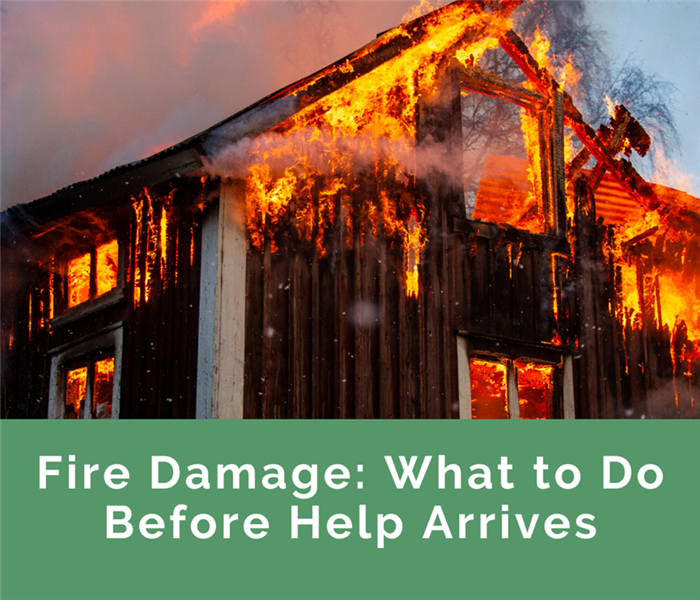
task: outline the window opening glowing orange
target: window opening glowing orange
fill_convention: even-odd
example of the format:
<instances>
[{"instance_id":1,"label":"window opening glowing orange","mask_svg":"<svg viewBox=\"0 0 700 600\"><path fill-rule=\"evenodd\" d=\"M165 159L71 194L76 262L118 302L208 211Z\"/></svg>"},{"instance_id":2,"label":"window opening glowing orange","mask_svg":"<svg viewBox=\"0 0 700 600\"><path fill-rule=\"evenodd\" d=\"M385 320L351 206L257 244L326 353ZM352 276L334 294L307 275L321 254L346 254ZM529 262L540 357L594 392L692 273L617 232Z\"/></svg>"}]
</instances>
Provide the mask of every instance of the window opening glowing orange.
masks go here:
<instances>
[{"instance_id":1,"label":"window opening glowing orange","mask_svg":"<svg viewBox=\"0 0 700 600\"><path fill-rule=\"evenodd\" d=\"M91 263L91 256L89 252L72 260L68 264L67 274L68 286L68 308L73 307L83 303L90 299L90 285Z\"/></svg>"},{"instance_id":2,"label":"window opening glowing orange","mask_svg":"<svg viewBox=\"0 0 700 600\"><path fill-rule=\"evenodd\" d=\"M95 379L93 389L92 414L92 418L99 419L111 418L112 414L112 399L114 380L114 357L95 362Z\"/></svg>"},{"instance_id":3,"label":"window opening glowing orange","mask_svg":"<svg viewBox=\"0 0 700 600\"><path fill-rule=\"evenodd\" d=\"M507 371L506 364L499 362L476 359L470 359L470 366L472 401L472 419L509 419L507 392Z\"/></svg>"},{"instance_id":4,"label":"window opening glowing orange","mask_svg":"<svg viewBox=\"0 0 700 600\"><path fill-rule=\"evenodd\" d=\"M105 294L117 287L118 280L119 248L118 240L114 239L97 247L94 251L88 252L69 261L66 268L67 300L68 309L84 303L91 299ZM53 275L50 280L50 309L52 318L54 311Z\"/></svg>"},{"instance_id":5,"label":"window opening glowing orange","mask_svg":"<svg viewBox=\"0 0 700 600\"><path fill-rule=\"evenodd\" d=\"M517 375L520 412L520 419L545 419L552 416L551 411L553 399L553 375L554 367L550 365L544 365L515 361Z\"/></svg>"},{"instance_id":6,"label":"window opening glowing orange","mask_svg":"<svg viewBox=\"0 0 700 600\"><path fill-rule=\"evenodd\" d=\"M98 247L96 251L96 284L97 296L100 296L108 292L117 286L118 265L118 259L119 247L116 239Z\"/></svg>"},{"instance_id":7,"label":"window opening glowing orange","mask_svg":"<svg viewBox=\"0 0 700 600\"><path fill-rule=\"evenodd\" d=\"M86 397L88 368L85 366L68 371L66 383L65 406L64 418L69 419L74 419L85 418L84 413L84 406Z\"/></svg>"}]
</instances>

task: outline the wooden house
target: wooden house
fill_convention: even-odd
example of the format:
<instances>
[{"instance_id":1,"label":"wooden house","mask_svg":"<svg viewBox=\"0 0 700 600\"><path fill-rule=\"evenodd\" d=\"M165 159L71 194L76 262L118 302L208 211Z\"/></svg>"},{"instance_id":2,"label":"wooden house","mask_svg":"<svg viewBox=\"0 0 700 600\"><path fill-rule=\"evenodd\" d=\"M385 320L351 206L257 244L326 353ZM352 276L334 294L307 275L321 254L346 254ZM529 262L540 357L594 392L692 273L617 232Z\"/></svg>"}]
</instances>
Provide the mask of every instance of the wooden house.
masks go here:
<instances>
[{"instance_id":1,"label":"wooden house","mask_svg":"<svg viewBox=\"0 0 700 600\"><path fill-rule=\"evenodd\" d=\"M365 47L177 145L2 213L2 417L32 418L603 418L697 416L700 384L700 219L695 198L645 182L628 159L632 152L647 153L651 138L622 105L597 132L585 123L571 96L510 28L508 17L516 2L456 2L382 34ZM515 79L487 69L496 52L518 70Z\"/></svg>"}]
</instances>

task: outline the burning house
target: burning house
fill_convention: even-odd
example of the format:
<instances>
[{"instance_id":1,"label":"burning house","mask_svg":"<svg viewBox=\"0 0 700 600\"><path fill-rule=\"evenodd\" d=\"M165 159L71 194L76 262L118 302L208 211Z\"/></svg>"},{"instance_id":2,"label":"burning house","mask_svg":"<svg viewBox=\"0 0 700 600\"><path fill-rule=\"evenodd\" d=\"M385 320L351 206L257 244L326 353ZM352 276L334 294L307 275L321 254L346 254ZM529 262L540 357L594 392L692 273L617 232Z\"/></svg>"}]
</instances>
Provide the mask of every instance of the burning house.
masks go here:
<instances>
[{"instance_id":1,"label":"burning house","mask_svg":"<svg viewBox=\"0 0 700 600\"><path fill-rule=\"evenodd\" d=\"M46 418L600 418L697 416L700 381L700 220L697 198L644 181L628 158L648 152L652 139L623 105L612 106L609 125L593 130L584 120L567 89L566 72L555 74L537 48L528 49L508 19L517 2L456 2L382 34L365 47L309 77L275 93L201 133L144 160L118 168L2 213L2 417ZM491 66L509 61L511 78Z\"/></svg>"}]
</instances>

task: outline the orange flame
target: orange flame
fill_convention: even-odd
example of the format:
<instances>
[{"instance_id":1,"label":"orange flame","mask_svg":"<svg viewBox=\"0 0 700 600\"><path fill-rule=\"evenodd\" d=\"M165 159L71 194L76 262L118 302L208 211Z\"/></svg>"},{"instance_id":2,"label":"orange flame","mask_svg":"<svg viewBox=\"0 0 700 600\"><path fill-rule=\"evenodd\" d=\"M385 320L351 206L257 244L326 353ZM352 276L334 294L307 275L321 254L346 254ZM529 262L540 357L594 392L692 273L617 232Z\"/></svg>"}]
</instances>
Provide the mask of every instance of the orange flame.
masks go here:
<instances>
[{"instance_id":1,"label":"orange flame","mask_svg":"<svg viewBox=\"0 0 700 600\"><path fill-rule=\"evenodd\" d=\"M497 46L498 34L510 28L508 20L501 15L475 11L468 4L455 4L427 22L424 39L402 53L297 113L277 129L277 134L257 137L249 154L251 164L247 178L247 224L252 246L262 250L268 239L271 253L277 250L274 235L284 221L294 222L298 237L314 244L320 256L324 256L326 234L339 216L344 221L345 239L350 247L353 243L353 212L358 218L360 244L364 242L365 231L400 240L404 254L406 295L413 298L418 295L420 254L426 239L422 203L409 189L414 159L417 105L421 94L430 94L435 90L439 71L439 57L448 49L462 61L477 61L487 49ZM359 199L352 194L359 184L359 173L374 172L380 186L372 195ZM471 28L482 31L481 39L453 50ZM347 61L338 67L343 72L351 72L354 67ZM404 33L401 27L384 35L394 37Z\"/></svg>"},{"instance_id":2,"label":"orange flame","mask_svg":"<svg viewBox=\"0 0 700 600\"><path fill-rule=\"evenodd\" d=\"M73 307L83 303L90 299L91 260L90 252L83 255L72 260L68 263L67 275L68 285L68 308Z\"/></svg>"},{"instance_id":3,"label":"orange flame","mask_svg":"<svg viewBox=\"0 0 700 600\"><path fill-rule=\"evenodd\" d=\"M143 218L143 199L140 195L139 198L132 198L132 206L134 210L135 217L134 238L134 263L133 290L134 298L133 296L134 307L138 307L141 301L141 287L142 277L140 264L141 262L141 237Z\"/></svg>"},{"instance_id":4,"label":"orange flame","mask_svg":"<svg viewBox=\"0 0 700 600\"><path fill-rule=\"evenodd\" d=\"M470 359L470 368L472 403L472 418L487 419L509 419L506 379L507 375L507 368L504 363L477 359Z\"/></svg>"},{"instance_id":5,"label":"orange flame","mask_svg":"<svg viewBox=\"0 0 700 600\"><path fill-rule=\"evenodd\" d=\"M97 296L100 296L117 287L118 261L119 248L118 241L115 239L98 247L96 251L96 284Z\"/></svg>"},{"instance_id":6,"label":"orange flame","mask_svg":"<svg viewBox=\"0 0 700 600\"><path fill-rule=\"evenodd\" d=\"M528 159L528 177L531 187L524 202L521 213L526 216L517 225L520 229L525 229L533 233L545 233L545 217L541 201L543 188L539 136L539 125L537 117L525 109L521 109L521 123Z\"/></svg>"},{"instance_id":7,"label":"orange flame","mask_svg":"<svg viewBox=\"0 0 700 600\"><path fill-rule=\"evenodd\" d=\"M54 276L55 262L53 256L51 259L49 274L49 285L48 283L49 291L49 319L53 319L55 310L54 306L55 302L54 297Z\"/></svg>"},{"instance_id":8,"label":"orange flame","mask_svg":"<svg viewBox=\"0 0 700 600\"><path fill-rule=\"evenodd\" d=\"M553 377L554 367L550 365L544 365L515 361L517 374L520 414L520 419L546 419L548 415L548 407L552 406L553 394Z\"/></svg>"},{"instance_id":9,"label":"orange flame","mask_svg":"<svg viewBox=\"0 0 700 600\"><path fill-rule=\"evenodd\" d=\"M67 373L64 418L73 419L84 418L83 412L87 385L87 366L71 370Z\"/></svg>"},{"instance_id":10,"label":"orange flame","mask_svg":"<svg viewBox=\"0 0 700 600\"><path fill-rule=\"evenodd\" d=\"M613 118L615 117L615 104L610 98L608 94L605 94L604 99L609 116Z\"/></svg>"},{"instance_id":11,"label":"orange flame","mask_svg":"<svg viewBox=\"0 0 700 600\"><path fill-rule=\"evenodd\" d=\"M114 357L95 362L95 371L93 391L92 410L92 418L111 418L112 414L112 399L114 380Z\"/></svg>"}]
</instances>

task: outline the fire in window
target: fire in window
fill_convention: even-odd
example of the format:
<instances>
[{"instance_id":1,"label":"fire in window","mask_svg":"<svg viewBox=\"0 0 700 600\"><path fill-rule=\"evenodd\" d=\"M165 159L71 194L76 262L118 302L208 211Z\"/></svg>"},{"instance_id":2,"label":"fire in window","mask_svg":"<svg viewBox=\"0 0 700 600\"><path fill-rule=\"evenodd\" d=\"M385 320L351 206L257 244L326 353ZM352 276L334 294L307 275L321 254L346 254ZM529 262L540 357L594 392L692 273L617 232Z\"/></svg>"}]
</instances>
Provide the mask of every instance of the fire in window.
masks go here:
<instances>
[{"instance_id":1,"label":"fire in window","mask_svg":"<svg viewBox=\"0 0 700 600\"><path fill-rule=\"evenodd\" d=\"M542 199L542 183L540 159L538 120L534 113L500 98L493 98L479 93L462 90L462 118L465 197L467 217L513 227L537 234L546 233L546 217Z\"/></svg>"},{"instance_id":2,"label":"fire in window","mask_svg":"<svg viewBox=\"0 0 700 600\"><path fill-rule=\"evenodd\" d=\"M65 287L59 297L64 295L66 308L72 308L95 298L102 296L117 287L119 264L119 242L115 239L88 250L82 254L69 260L65 264Z\"/></svg>"},{"instance_id":3,"label":"fire in window","mask_svg":"<svg viewBox=\"0 0 700 600\"><path fill-rule=\"evenodd\" d=\"M64 419L107 419L112 418L112 402L114 386L114 357L103 358L99 356L66 370Z\"/></svg>"},{"instance_id":4,"label":"fire in window","mask_svg":"<svg viewBox=\"0 0 700 600\"><path fill-rule=\"evenodd\" d=\"M506 419L510 418L533 419L553 418L554 382L554 366L550 365L528 362L524 360L489 360L478 358L470 358L470 367L472 419Z\"/></svg>"}]
</instances>

